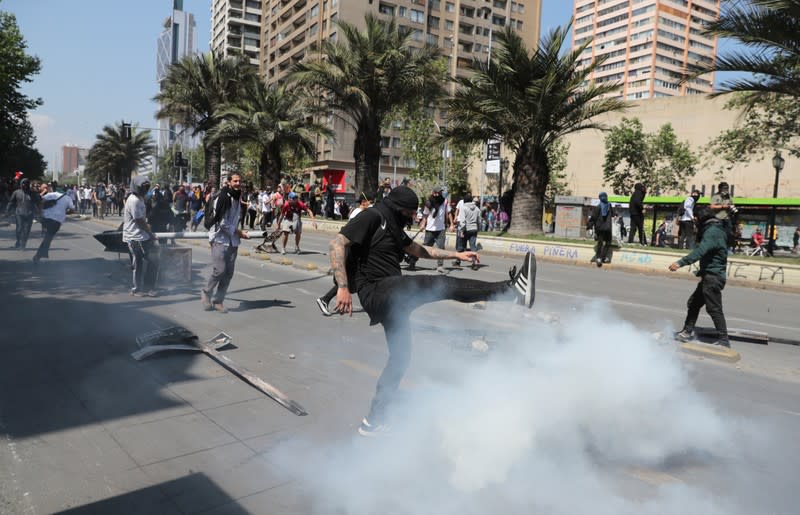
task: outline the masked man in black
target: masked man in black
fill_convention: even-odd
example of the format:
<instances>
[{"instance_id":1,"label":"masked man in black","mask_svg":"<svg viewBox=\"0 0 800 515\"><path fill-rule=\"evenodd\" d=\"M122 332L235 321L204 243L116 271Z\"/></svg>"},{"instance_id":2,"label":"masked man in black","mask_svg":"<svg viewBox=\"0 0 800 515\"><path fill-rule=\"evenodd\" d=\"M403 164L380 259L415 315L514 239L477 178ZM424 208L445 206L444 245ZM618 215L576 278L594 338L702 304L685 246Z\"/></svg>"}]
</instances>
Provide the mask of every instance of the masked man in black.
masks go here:
<instances>
[{"instance_id":1,"label":"masked man in black","mask_svg":"<svg viewBox=\"0 0 800 515\"><path fill-rule=\"evenodd\" d=\"M495 283L437 275L402 276L400 266L404 253L420 258L478 260L477 252L454 252L414 243L402 228L415 216L418 205L418 196L409 187L399 186L392 190L382 202L365 211L341 229L340 233L330 242L331 264L338 287L335 311L352 314L352 293L357 292L361 305L369 316L371 324L383 325L389 351L388 361L379 379L369 414L363 420L359 429L360 435L371 436L387 431L387 409L410 362L411 350L410 312L425 303L448 299L464 302L476 302L496 297L514 299L530 308L534 300L535 261L531 253L527 253L519 273L515 267L510 271L511 279Z\"/></svg>"}]
</instances>

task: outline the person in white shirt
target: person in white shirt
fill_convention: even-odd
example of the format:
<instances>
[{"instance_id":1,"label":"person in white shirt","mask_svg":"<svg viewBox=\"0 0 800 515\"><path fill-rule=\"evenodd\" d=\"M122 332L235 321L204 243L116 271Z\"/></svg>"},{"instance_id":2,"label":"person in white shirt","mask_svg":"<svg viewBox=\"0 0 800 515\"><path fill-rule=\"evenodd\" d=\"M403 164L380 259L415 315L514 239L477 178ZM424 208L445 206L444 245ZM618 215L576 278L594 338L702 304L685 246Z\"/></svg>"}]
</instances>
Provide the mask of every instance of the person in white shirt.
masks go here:
<instances>
[{"instance_id":1,"label":"person in white shirt","mask_svg":"<svg viewBox=\"0 0 800 515\"><path fill-rule=\"evenodd\" d=\"M459 252L466 250L466 239L464 236L464 198L459 200L456 206L454 220L451 225L456 233L456 251ZM461 264L460 260L453 260L453 266L460 266ZM464 196L468 195L471 199L471 194L468 193Z\"/></svg>"},{"instance_id":2,"label":"person in white shirt","mask_svg":"<svg viewBox=\"0 0 800 515\"><path fill-rule=\"evenodd\" d=\"M49 258L49 249L55 235L59 230L66 218L66 211L75 208L71 197L68 192L60 193L52 190L58 185L55 181L47 188L49 192L42 197L42 225L45 231L42 241L36 253L33 257L33 262L37 265L42 258Z\"/></svg>"},{"instance_id":3,"label":"person in white shirt","mask_svg":"<svg viewBox=\"0 0 800 515\"><path fill-rule=\"evenodd\" d=\"M420 229L425 228L425 236L423 246L435 246L440 249L445 249L446 233L446 224L447 216L451 210L450 206L443 194L443 188L437 186L433 190L431 196L426 202L423 211L423 216L420 222ZM447 273L444 268L442 259L437 259L437 271L440 273ZM416 259L412 259L409 264L409 270L415 270Z\"/></svg>"},{"instance_id":4,"label":"person in white shirt","mask_svg":"<svg viewBox=\"0 0 800 515\"><path fill-rule=\"evenodd\" d=\"M131 192L126 201L123 213L123 242L127 243L133 266L131 295L136 296L146 295L153 297L158 296L155 287L159 264L159 253L157 248L155 235L146 220L146 207L144 198L150 188L150 182L146 176L135 176L131 182ZM147 260L146 271L144 265Z\"/></svg>"},{"instance_id":5,"label":"person in white shirt","mask_svg":"<svg viewBox=\"0 0 800 515\"><path fill-rule=\"evenodd\" d=\"M272 224L272 209L270 202L271 193L269 187L266 189L260 191L259 198L259 213L260 211L259 225L262 232L265 231L267 226Z\"/></svg>"},{"instance_id":6,"label":"person in white shirt","mask_svg":"<svg viewBox=\"0 0 800 515\"><path fill-rule=\"evenodd\" d=\"M678 249L692 249L695 247L694 210L700 197L700 191L694 190L689 197L686 198L683 204L679 222L679 230Z\"/></svg>"}]
</instances>

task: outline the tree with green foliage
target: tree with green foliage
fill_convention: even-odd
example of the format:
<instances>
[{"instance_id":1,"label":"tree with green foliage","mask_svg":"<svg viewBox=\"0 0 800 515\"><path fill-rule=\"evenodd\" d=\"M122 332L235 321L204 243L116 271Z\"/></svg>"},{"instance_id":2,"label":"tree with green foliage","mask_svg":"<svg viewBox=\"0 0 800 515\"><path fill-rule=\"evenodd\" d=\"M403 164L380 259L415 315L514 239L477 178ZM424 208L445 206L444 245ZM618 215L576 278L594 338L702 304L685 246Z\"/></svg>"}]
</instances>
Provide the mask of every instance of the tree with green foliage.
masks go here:
<instances>
[{"instance_id":1,"label":"tree with green foliage","mask_svg":"<svg viewBox=\"0 0 800 515\"><path fill-rule=\"evenodd\" d=\"M210 52L204 54L189 56L170 66L160 92L153 98L161 107L155 116L160 119L169 119L191 130L193 136L207 136L222 120L220 113L229 106L238 104L246 97L247 89L254 79L255 71L244 57L224 57ZM222 140L204 137L203 142L206 179L218 187L220 181L222 150Z\"/></svg>"},{"instance_id":2,"label":"tree with green foliage","mask_svg":"<svg viewBox=\"0 0 800 515\"><path fill-rule=\"evenodd\" d=\"M411 179L430 181L431 183L440 182L444 171L442 142L437 138L433 117L423 109L417 109L413 111L402 110L391 118L402 121L401 140L402 157L414 163L410 173Z\"/></svg>"},{"instance_id":3,"label":"tree with green foliage","mask_svg":"<svg viewBox=\"0 0 800 515\"><path fill-rule=\"evenodd\" d=\"M28 178L37 178L43 176L46 166L43 156L34 147L36 140L27 112L43 104L42 100L29 97L21 93L22 83L31 82L33 76L39 73L41 66L39 58L26 54L27 45L19 29L14 15L0 10L0 176L12 175L18 170L23 172Z\"/></svg>"},{"instance_id":4,"label":"tree with green foliage","mask_svg":"<svg viewBox=\"0 0 800 515\"><path fill-rule=\"evenodd\" d=\"M87 157L86 174L92 181L107 180L113 183L122 183L126 185L130 182L131 174L152 155L155 149L154 143L149 130L137 131L133 128L130 139L124 134L123 121L114 126L110 125L104 126L101 133L96 136L96 141L90 149Z\"/></svg>"},{"instance_id":5,"label":"tree with green foliage","mask_svg":"<svg viewBox=\"0 0 800 515\"><path fill-rule=\"evenodd\" d=\"M333 133L328 127L312 121L313 113L306 101L308 95L298 88L284 85L268 87L261 80L255 79L249 84L247 94L237 102L223 108L219 114L221 122L207 133L207 137L212 141L234 141L253 144L258 155L258 184L263 188L269 185L274 188L279 184L285 165L282 157L285 152L315 156L316 136L332 137Z\"/></svg>"},{"instance_id":6,"label":"tree with green foliage","mask_svg":"<svg viewBox=\"0 0 800 515\"><path fill-rule=\"evenodd\" d=\"M588 129L603 129L597 115L625 108L626 103L606 96L618 89L616 84L587 82L590 76L603 60L599 58L588 65L582 65L582 53L587 47L588 41L570 51L561 53L570 36L570 25L552 30L533 51L529 52L524 41L513 29L507 28L498 34L498 43L490 63L476 62L474 74L457 79L458 88L453 98L447 102L450 119L446 133L451 140L475 144L498 138L515 154L512 192L515 199L509 232L515 234L541 234L544 203L550 177L549 148L565 135Z\"/></svg>"},{"instance_id":7,"label":"tree with green foliage","mask_svg":"<svg viewBox=\"0 0 800 515\"><path fill-rule=\"evenodd\" d=\"M698 158L687 143L679 141L670 123L662 125L656 133L645 133L639 118L623 118L619 125L613 127L605 139L606 152L603 167L604 183L610 186L615 194L630 195L636 182L644 184L649 191L663 194L670 193L679 194L684 192L686 181L696 173Z\"/></svg>"},{"instance_id":8,"label":"tree with green foliage","mask_svg":"<svg viewBox=\"0 0 800 515\"><path fill-rule=\"evenodd\" d=\"M727 109L741 112L732 128L723 131L704 146L703 153L709 164L716 164L720 165L716 172L719 177L724 177L725 173L737 165L755 160L762 160L770 157L775 149L781 149L796 157L800 157L800 104L795 97L784 95L763 96L756 99L749 98L743 94L735 94L726 105Z\"/></svg>"},{"instance_id":9,"label":"tree with green foliage","mask_svg":"<svg viewBox=\"0 0 800 515\"><path fill-rule=\"evenodd\" d=\"M394 19L384 21L369 13L365 18L365 30L360 30L356 24L338 22L339 38L334 41L328 38L322 42L320 56L295 64L291 77L299 83L319 90L328 110L352 127L356 131L353 154L355 165L355 191L376 191L378 184L378 171L381 154L381 130L388 116L402 106L414 107L426 105L443 92L444 69L438 47L428 44L421 46L412 40L410 30L399 26Z\"/></svg>"},{"instance_id":10,"label":"tree with green foliage","mask_svg":"<svg viewBox=\"0 0 800 515\"><path fill-rule=\"evenodd\" d=\"M555 197L559 195L571 195L572 193L568 186L567 178L564 172L567 166L570 144L562 139L555 142L548 150L548 160L550 167L550 177L545 195L545 204L549 207L554 206Z\"/></svg>"}]
</instances>

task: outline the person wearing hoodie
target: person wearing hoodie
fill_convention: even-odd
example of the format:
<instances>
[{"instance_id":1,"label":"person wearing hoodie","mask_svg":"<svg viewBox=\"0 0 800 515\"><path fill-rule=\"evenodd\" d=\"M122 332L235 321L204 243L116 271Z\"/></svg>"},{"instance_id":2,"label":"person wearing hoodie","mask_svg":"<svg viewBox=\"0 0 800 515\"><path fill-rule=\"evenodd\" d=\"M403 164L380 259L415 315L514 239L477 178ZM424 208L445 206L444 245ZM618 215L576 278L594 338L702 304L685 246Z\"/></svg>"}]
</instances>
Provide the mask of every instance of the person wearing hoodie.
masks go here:
<instances>
[{"instance_id":1,"label":"person wearing hoodie","mask_svg":"<svg viewBox=\"0 0 800 515\"><path fill-rule=\"evenodd\" d=\"M123 225L122 236L123 242L127 243L132 262L132 286L130 293L134 296L141 296L145 295L153 297L158 296L155 289L159 265L159 250L156 245L156 239L153 230L146 220L146 212L145 197L150 188L149 179L145 176L138 175L131 180L131 192L126 201L123 211ZM144 265L147 260L146 270Z\"/></svg>"},{"instance_id":2,"label":"person wearing hoodie","mask_svg":"<svg viewBox=\"0 0 800 515\"><path fill-rule=\"evenodd\" d=\"M229 177L227 183L213 200L208 201L214 204L210 210L214 214L205 223L209 230L208 238L211 248L211 273L206 287L201 290L201 303L206 311L215 311L219 313L228 313L223 303L235 269L235 264L241 239L249 239L249 234L238 227L241 211L241 175L237 172L232 172Z\"/></svg>"},{"instance_id":3,"label":"person wearing hoodie","mask_svg":"<svg viewBox=\"0 0 800 515\"><path fill-rule=\"evenodd\" d=\"M675 334L675 338L685 342L693 339L693 332L700 310L704 305L715 326L718 336L714 344L726 347L730 347L726 323L722 303L722 291L725 286L727 274L727 236L723 221L716 217L714 209L704 208L697 213L698 225L700 233L700 243L692 252L669 266L669 270L674 272L683 267L699 261L699 268L695 275L701 278L695 290L689 298L687 304L688 311L682 330Z\"/></svg>"},{"instance_id":4,"label":"person wearing hoodie","mask_svg":"<svg viewBox=\"0 0 800 515\"><path fill-rule=\"evenodd\" d=\"M362 436L374 436L388 431L389 411L403 376L410 363L412 338L410 314L416 308L430 302L448 299L463 302L476 302L492 298L514 300L530 309L534 301L535 274L536 266L533 255L528 252L520 270L514 267L509 272L509 281L487 282L436 274L403 276L399 265L405 254L428 259L459 259L467 261L479 260L476 252L454 252L434 247L432 241L427 247L414 242L403 229L415 216L419 201L416 192L405 186L397 186L376 206L366 210L342 228L339 234L329 244L331 265L338 288L335 309L338 313L352 315L352 293L357 293L362 307L369 317L371 325L379 324L383 327L389 352L387 363L379 378L368 415L363 419L358 431Z\"/></svg>"},{"instance_id":5,"label":"person wearing hoodie","mask_svg":"<svg viewBox=\"0 0 800 515\"><path fill-rule=\"evenodd\" d=\"M594 207L592 214L589 220L589 228L594 228L594 236L596 241L595 250L595 254L592 260L599 268L604 263L610 263L609 253L611 245L612 237L614 210L608 199L607 193L601 192L599 196L600 203Z\"/></svg>"},{"instance_id":6,"label":"person wearing hoodie","mask_svg":"<svg viewBox=\"0 0 800 515\"><path fill-rule=\"evenodd\" d=\"M643 203L646 193L646 189L642 183L636 183L634 186L634 192L629 201L630 225L630 230L628 236L628 244L632 243L638 230L639 238L639 243L644 246L647 245L643 227L644 225L644 207Z\"/></svg>"},{"instance_id":7,"label":"person wearing hoodie","mask_svg":"<svg viewBox=\"0 0 800 515\"><path fill-rule=\"evenodd\" d=\"M7 212L14 210L16 226L16 242L13 248L25 249L29 238L34 216L37 210L37 204L40 198L32 191L29 179L25 178L20 181L20 187L12 193L6 209Z\"/></svg>"}]
</instances>

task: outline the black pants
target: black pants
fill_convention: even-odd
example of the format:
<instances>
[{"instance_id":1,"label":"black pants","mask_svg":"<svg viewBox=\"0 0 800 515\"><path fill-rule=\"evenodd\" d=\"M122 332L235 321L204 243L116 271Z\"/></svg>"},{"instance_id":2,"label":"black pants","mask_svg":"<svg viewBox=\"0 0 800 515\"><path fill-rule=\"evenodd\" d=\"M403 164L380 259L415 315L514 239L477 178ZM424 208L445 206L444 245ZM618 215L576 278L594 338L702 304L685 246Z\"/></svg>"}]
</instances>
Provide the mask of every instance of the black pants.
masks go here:
<instances>
[{"instance_id":1,"label":"black pants","mask_svg":"<svg viewBox=\"0 0 800 515\"><path fill-rule=\"evenodd\" d=\"M44 218L42 221L42 225L45 230L45 234L39 247L34 257L36 261L42 258L49 258L49 248L54 237L60 228L61 224L60 222L50 219Z\"/></svg>"},{"instance_id":2,"label":"black pants","mask_svg":"<svg viewBox=\"0 0 800 515\"><path fill-rule=\"evenodd\" d=\"M145 241L132 241L128 242L128 246L132 261L133 268L132 273L132 291L150 291L154 290L158 274L159 264L159 250L156 248L154 240L150 239ZM145 268L145 261L148 261Z\"/></svg>"},{"instance_id":3,"label":"black pants","mask_svg":"<svg viewBox=\"0 0 800 515\"><path fill-rule=\"evenodd\" d=\"M679 237L678 248L681 249L685 248L692 249L695 247L694 222L690 220L685 221L680 221L680 233Z\"/></svg>"},{"instance_id":4,"label":"black pants","mask_svg":"<svg viewBox=\"0 0 800 515\"><path fill-rule=\"evenodd\" d=\"M639 235L639 243L642 245L646 245L646 238L643 227L644 221L644 216L631 214L630 219L630 230L628 236L628 243L633 243L633 241L637 231L638 231Z\"/></svg>"},{"instance_id":5,"label":"black pants","mask_svg":"<svg viewBox=\"0 0 800 515\"><path fill-rule=\"evenodd\" d=\"M609 258L609 254L612 238L612 231L608 230L596 230L595 256L593 260L600 259L605 261Z\"/></svg>"},{"instance_id":6,"label":"black pants","mask_svg":"<svg viewBox=\"0 0 800 515\"><path fill-rule=\"evenodd\" d=\"M689 298L687 304L688 311L684 324L684 330L691 332L694 328L701 308L705 305L706 309L714 324L715 328L719 334L720 339L727 340L728 336L726 322L723 311L722 300L722 291L725 287L726 279L714 274L705 274L701 279L692 295Z\"/></svg>"},{"instance_id":7,"label":"black pants","mask_svg":"<svg viewBox=\"0 0 800 515\"><path fill-rule=\"evenodd\" d=\"M33 215L20 215L15 215L16 227L16 242L15 247L25 249L30 233L33 221Z\"/></svg>"},{"instance_id":8,"label":"black pants","mask_svg":"<svg viewBox=\"0 0 800 515\"><path fill-rule=\"evenodd\" d=\"M375 393L367 419L371 423L381 423L385 420L387 408L397 392L400 382L410 363L412 339L411 335L410 312L423 304L447 299L462 302L476 302L486 300L496 296L513 298L513 293L507 281L493 283L438 275L422 275L420 276L390 276L361 288L358 294L362 306L369 315L372 323L380 323L384 329L389 353L389 357L382 373L378 380Z\"/></svg>"}]
</instances>

